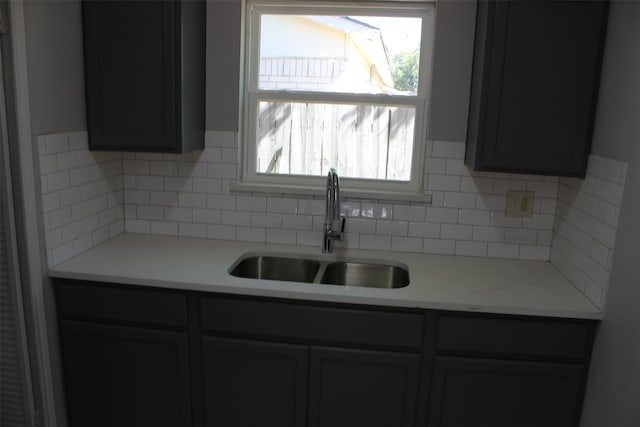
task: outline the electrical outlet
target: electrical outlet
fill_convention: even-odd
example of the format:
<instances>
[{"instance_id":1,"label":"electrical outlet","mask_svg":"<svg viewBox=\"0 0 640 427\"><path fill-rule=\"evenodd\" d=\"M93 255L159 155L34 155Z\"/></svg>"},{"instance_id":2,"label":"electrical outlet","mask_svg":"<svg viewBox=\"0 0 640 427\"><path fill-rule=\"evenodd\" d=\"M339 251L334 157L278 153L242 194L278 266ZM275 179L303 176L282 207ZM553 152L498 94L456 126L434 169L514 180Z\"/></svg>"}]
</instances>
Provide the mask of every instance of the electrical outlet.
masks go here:
<instances>
[{"instance_id":1,"label":"electrical outlet","mask_svg":"<svg viewBox=\"0 0 640 427\"><path fill-rule=\"evenodd\" d=\"M532 216L533 212L534 192L509 190L507 193L505 215L512 217L528 217Z\"/></svg>"}]
</instances>

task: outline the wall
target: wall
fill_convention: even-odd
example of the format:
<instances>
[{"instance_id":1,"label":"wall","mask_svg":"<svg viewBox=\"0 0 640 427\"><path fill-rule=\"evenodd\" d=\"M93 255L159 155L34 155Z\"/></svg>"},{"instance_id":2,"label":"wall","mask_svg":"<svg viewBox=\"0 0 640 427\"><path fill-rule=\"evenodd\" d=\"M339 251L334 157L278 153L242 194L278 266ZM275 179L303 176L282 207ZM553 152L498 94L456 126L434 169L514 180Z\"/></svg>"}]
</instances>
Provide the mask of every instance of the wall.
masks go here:
<instances>
[{"instance_id":1,"label":"wall","mask_svg":"<svg viewBox=\"0 0 640 427\"><path fill-rule=\"evenodd\" d=\"M24 2L26 26L28 71L32 129L34 135L86 130L84 91L84 81L82 47L81 14L80 3L76 1L56 0L32 0Z\"/></svg>"},{"instance_id":2,"label":"wall","mask_svg":"<svg viewBox=\"0 0 640 427\"><path fill-rule=\"evenodd\" d=\"M640 83L637 78L640 73L640 58L637 54L640 48L640 2L613 1L610 7L609 27L600 90L593 150L600 154L628 161L628 174L622 203L610 284L607 294L607 310L597 332L591 365L581 425L585 427L635 427L640 425L640 324L640 265L638 261L638 244L640 240L640 229L637 222L640 217L640 120Z\"/></svg>"}]
</instances>

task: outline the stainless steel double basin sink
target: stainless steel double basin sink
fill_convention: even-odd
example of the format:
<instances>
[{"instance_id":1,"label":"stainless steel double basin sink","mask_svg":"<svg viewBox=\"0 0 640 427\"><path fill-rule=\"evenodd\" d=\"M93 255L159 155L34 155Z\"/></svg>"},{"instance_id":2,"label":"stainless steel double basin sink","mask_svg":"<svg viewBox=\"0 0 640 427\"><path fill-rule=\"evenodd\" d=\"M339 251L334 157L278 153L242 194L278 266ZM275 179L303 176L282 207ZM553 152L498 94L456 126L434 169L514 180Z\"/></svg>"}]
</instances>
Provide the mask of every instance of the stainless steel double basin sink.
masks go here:
<instances>
[{"instance_id":1,"label":"stainless steel double basin sink","mask_svg":"<svg viewBox=\"0 0 640 427\"><path fill-rule=\"evenodd\" d=\"M377 261L348 259L349 260L321 260L309 258L299 258L295 256L276 254L244 254L230 268L229 272L232 276L255 279L298 282L334 285L380 288L401 288L409 285L409 273L407 268L399 264L381 263Z\"/></svg>"}]
</instances>

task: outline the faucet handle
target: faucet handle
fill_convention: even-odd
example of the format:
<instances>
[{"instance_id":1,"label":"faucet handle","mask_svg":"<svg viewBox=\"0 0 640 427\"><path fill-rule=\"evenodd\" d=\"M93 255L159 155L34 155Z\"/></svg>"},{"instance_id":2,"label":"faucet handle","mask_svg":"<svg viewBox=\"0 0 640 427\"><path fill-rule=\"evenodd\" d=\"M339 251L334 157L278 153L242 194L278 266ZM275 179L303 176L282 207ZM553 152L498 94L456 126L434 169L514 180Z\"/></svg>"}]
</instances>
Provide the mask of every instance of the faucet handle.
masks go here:
<instances>
[{"instance_id":1,"label":"faucet handle","mask_svg":"<svg viewBox=\"0 0 640 427\"><path fill-rule=\"evenodd\" d=\"M335 230L339 230L340 233L344 233L345 228L345 224L346 220L344 216L342 214L339 219L335 220L332 225L334 229Z\"/></svg>"}]
</instances>

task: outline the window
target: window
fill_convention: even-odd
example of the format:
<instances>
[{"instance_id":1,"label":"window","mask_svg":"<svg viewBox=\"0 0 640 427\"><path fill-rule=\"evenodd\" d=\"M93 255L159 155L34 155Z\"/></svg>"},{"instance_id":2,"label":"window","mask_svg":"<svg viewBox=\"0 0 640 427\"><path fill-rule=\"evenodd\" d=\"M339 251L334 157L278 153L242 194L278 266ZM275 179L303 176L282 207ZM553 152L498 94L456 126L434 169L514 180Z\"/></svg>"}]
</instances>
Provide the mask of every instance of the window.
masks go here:
<instances>
[{"instance_id":1,"label":"window","mask_svg":"<svg viewBox=\"0 0 640 427\"><path fill-rule=\"evenodd\" d=\"M434 26L434 6L430 4L387 3L383 5L283 3L251 1L247 4L243 128L243 182L282 185L322 186L329 167L336 167L345 188L414 193L421 191L424 148Z\"/></svg>"}]
</instances>

